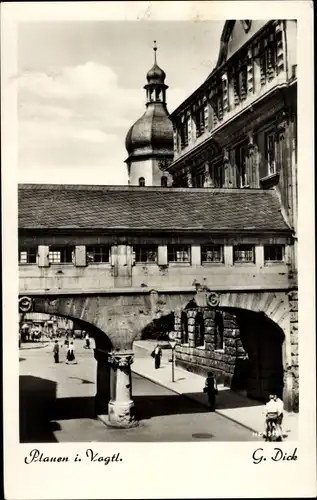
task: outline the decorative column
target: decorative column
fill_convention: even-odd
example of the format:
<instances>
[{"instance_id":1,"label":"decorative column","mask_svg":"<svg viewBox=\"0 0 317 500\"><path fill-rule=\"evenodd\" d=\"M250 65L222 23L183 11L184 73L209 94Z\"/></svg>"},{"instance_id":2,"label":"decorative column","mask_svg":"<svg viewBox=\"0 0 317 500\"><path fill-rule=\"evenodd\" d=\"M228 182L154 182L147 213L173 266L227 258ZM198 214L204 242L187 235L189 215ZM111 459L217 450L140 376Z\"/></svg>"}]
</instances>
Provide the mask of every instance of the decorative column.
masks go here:
<instances>
[{"instance_id":1,"label":"decorative column","mask_svg":"<svg viewBox=\"0 0 317 500\"><path fill-rule=\"evenodd\" d=\"M206 308L203 313L204 319L205 340L206 350L213 351L215 347L215 311L214 309Z\"/></svg>"},{"instance_id":2,"label":"decorative column","mask_svg":"<svg viewBox=\"0 0 317 500\"><path fill-rule=\"evenodd\" d=\"M211 176L210 173L209 163L207 162L205 162L204 169L204 187L214 187L214 181Z\"/></svg>"},{"instance_id":3,"label":"decorative column","mask_svg":"<svg viewBox=\"0 0 317 500\"><path fill-rule=\"evenodd\" d=\"M187 173L187 187L191 188L193 187L192 180L192 174L188 166Z\"/></svg>"},{"instance_id":4,"label":"decorative column","mask_svg":"<svg viewBox=\"0 0 317 500\"><path fill-rule=\"evenodd\" d=\"M108 405L108 418L107 425L120 428L127 428L134 427L138 425L135 412L135 406L132 397L131 365L135 354L131 351L114 352L114 351L109 353L108 360L111 368L110 387L110 392L111 398Z\"/></svg>"},{"instance_id":5,"label":"decorative column","mask_svg":"<svg viewBox=\"0 0 317 500\"><path fill-rule=\"evenodd\" d=\"M254 143L252 133L249 136L248 152L249 152L248 156L247 169L247 179L248 185L252 188L260 188L259 183L260 185L259 178L260 178L259 173L259 154L257 145Z\"/></svg>"},{"instance_id":6,"label":"decorative column","mask_svg":"<svg viewBox=\"0 0 317 500\"><path fill-rule=\"evenodd\" d=\"M108 404L110 400L110 367L109 363L108 358L109 351L104 350L95 348L94 351L94 356L97 362L97 390L95 398L95 410L96 414L101 420L105 420L108 412Z\"/></svg>"},{"instance_id":7,"label":"decorative column","mask_svg":"<svg viewBox=\"0 0 317 500\"><path fill-rule=\"evenodd\" d=\"M229 155L228 151L225 148L224 153L223 161L224 169L224 187L228 188L231 187L232 187L232 170L230 162Z\"/></svg>"}]
</instances>

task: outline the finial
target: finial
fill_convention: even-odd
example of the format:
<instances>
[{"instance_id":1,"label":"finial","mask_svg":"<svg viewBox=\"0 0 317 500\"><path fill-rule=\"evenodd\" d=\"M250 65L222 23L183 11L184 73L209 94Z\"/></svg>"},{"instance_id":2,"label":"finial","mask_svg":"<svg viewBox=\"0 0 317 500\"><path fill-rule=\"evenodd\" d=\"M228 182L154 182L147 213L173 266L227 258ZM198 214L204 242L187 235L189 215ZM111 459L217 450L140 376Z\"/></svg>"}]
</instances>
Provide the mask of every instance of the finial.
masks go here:
<instances>
[{"instance_id":1,"label":"finial","mask_svg":"<svg viewBox=\"0 0 317 500\"><path fill-rule=\"evenodd\" d=\"M156 50L157 52L156 40L154 40L154 48L153 46L154 54L154 62L156 65L157 60L156 62Z\"/></svg>"}]
</instances>

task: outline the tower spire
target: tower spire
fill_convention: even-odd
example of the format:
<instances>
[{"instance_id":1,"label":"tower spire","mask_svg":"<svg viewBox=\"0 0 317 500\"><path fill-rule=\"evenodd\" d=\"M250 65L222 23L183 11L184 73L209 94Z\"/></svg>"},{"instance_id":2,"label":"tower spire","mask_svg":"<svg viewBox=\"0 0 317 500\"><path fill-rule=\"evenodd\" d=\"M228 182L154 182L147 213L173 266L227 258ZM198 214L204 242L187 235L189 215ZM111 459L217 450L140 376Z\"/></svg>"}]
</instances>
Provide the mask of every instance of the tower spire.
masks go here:
<instances>
[{"instance_id":1,"label":"tower spire","mask_svg":"<svg viewBox=\"0 0 317 500\"><path fill-rule=\"evenodd\" d=\"M156 54L157 50L156 40L154 40L154 44L153 48L154 54L154 64L157 64Z\"/></svg>"}]
</instances>

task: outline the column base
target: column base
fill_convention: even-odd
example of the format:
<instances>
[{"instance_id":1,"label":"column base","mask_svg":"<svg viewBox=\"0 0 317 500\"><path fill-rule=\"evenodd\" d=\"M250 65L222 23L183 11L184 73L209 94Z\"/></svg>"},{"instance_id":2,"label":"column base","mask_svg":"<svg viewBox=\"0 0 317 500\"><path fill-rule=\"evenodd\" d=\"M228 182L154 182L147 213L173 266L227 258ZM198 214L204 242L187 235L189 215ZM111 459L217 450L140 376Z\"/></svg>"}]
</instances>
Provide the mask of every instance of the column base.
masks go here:
<instances>
[{"instance_id":1,"label":"column base","mask_svg":"<svg viewBox=\"0 0 317 500\"><path fill-rule=\"evenodd\" d=\"M129 428L136 427L140 424L136 417L135 410L135 403L131 400L127 402L110 401L108 405L108 414L107 418L105 422L107 426L111 427L120 428Z\"/></svg>"}]
</instances>

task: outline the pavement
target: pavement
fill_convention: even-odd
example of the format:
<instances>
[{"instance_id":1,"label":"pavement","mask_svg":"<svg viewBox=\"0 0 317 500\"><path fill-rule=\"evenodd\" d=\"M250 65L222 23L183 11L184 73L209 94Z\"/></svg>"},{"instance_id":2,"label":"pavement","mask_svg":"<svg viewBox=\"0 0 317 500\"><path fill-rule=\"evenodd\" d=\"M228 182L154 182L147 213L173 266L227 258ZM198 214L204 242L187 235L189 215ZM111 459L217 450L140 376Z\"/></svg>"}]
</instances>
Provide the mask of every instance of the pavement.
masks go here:
<instances>
[{"instance_id":1,"label":"pavement","mask_svg":"<svg viewBox=\"0 0 317 500\"><path fill-rule=\"evenodd\" d=\"M174 374L174 382L172 382L171 349L168 349L168 342L159 342L148 340L146 341L134 341L134 350L136 355L132 367L132 371L181 395L208 407L208 402L207 395L202 391L205 384L205 378L201 376L187 371L181 368L175 367ZM233 391L222 385L218 385L218 395L216 401L216 413L225 417L233 422L237 423L256 434L263 434L265 405ZM298 426L299 414L284 412L283 428L284 438L288 441L296 441L298 438ZM157 343L161 344L162 350L161 366L158 370L154 368L154 360L150 355Z\"/></svg>"},{"instance_id":2,"label":"pavement","mask_svg":"<svg viewBox=\"0 0 317 500\"><path fill-rule=\"evenodd\" d=\"M210 412L207 407L143 376L132 372L132 397L135 403L140 425L133 429L112 429L104 425L99 419L95 418L96 364L92 349L83 349L83 341L74 341L77 364L71 365L65 363L66 348L60 347L60 363L54 364L51 344L43 349L27 349L20 352L20 440L25 443L70 442L182 442L213 441L230 442L261 441L260 438L244 427L225 418L219 414ZM139 355L145 354L143 348Z\"/></svg>"}]
</instances>

